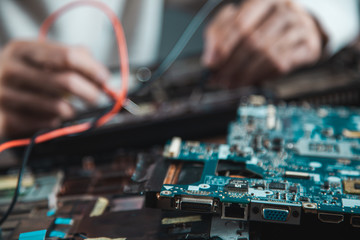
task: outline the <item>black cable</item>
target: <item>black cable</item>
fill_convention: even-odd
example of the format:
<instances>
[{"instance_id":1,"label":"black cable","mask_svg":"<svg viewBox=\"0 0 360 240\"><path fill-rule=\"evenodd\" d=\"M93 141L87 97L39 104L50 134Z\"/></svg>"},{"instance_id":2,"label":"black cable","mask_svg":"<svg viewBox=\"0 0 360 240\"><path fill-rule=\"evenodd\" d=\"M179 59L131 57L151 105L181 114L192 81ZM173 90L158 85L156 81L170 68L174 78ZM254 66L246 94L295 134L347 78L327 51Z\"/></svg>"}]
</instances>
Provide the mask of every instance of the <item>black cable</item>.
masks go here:
<instances>
[{"instance_id":1,"label":"black cable","mask_svg":"<svg viewBox=\"0 0 360 240\"><path fill-rule=\"evenodd\" d=\"M44 132L39 132L35 134L34 134L30 141L30 142L25 151L21 167L19 172L17 185L15 191L15 192L10 205L9 206L7 210L0 220L0 227L4 223L9 216L13 209L17 201L20 191L22 180L27 163L30 156L30 154L35 143L35 140L37 137L38 136Z\"/></svg>"},{"instance_id":2,"label":"black cable","mask_svg":"<svg viewBox=\"0 0 360 240\"><path fill-rule=\"evenodd\" d=\"M8 208L0 220L0 227L4 223L9 216L13 209L17 201L20 191L22 181L25 169L34 145L35 145L35 141L38 136L45 133L44 131L39 131L33 135L30 141L30 142L26 148L23 159L21 167L19 172L17 185L15 191L14 195L10 204ZM111 104L111 105L107 107L91 121L91 127L87 130L78 134L70 135L68 136L74 136L86 133L96 128L97 127L97 123L100 118L109 112L112 108L114 104ZM53 130L49 130L45 132L49 132Z\"/></svg>"},{"instance_id":3,"label":"black cable","mask_svg":"<svg viewBox=\"0 0 360 240\"><path fill-rule=\"evenodd\" d=\"M4 223L12 211L17 201L20 191L22 180L27 163L34 145L35 145L35 141L38 136L47 132L53 131L55 129L51 129L51 130L44 131L40 131L34 134L31 139L30 142L25 151L21 167L19 172L17 185L15 191L15 192L10 205L0 220L0 226ZM86 133L90 131L91 131L97 127L97 123L99 119L110 111L113 107L114 103L113 103L107 107L91 121L91 127L87 130L78 134L70 135L68 136L75 136Z\"/></svg>"},{"instance_id":4,"label":"black cable","mask_svg":"<svg viewBox=\"0 0 360 240\"><path fill-rule=\"evenodd\" d=\"M101 118L112 110L115 104L114 100L113 103L103 109L102 110L97 116L95 116L91 123L91 127L86 131L85 132L92 130L96 128L97 128L97 124L98 122Z\"/></svg>"},{"instance_id":5,"label":"black cable","mask_svg":"<svg viewBox=\"0 0 360 240\"><path fill-rule=\"evenodd\" d=\"M155 71L150 80L140 87L136 92L138 92L146 88L151 85L154 81L158 79L165 73L178 57L194 34L203 22L208 16L223 0L208 0L204 5L199 11L190 23L178 41L168 55L160 65ZM4 223L9 216L13 209L17 201L20 191L22 180L27 163L31 152L35 143L35 138L44 132L38 132L31 138L30 142L25 151L23 159L18 178L16 189L10 205L5 213L0 220L0 226ZM112 109L106 108L104 112L101 113L93 119L90 129L79 134L82 134L89 131L94 129L98 120Z\"/></svg>"},{"instance_id":6,"label":"black cable","mask_svg":"<svg viewBox=\"0 0 360 240\"><path fill-rule=\"evenodd\" d=\"M195 16L185 30L173 48L157 69L155 70L150 79L143 84L130 95L135 95L141 91L149 88L152 83L160 78L169 68L179 56L194 34L200 26L204 21L212 12L223 0L208 0L202 7Z\"/></svg>"},{"instance_id":7,"label":"black cable","mask_svg":"<svg viewBox=\"0 0 360 240\"><path fill-rule=\"evenodd\" d=\"M21 167L19 172L17 185L15 191L15 192L10 205L0 220L0 226L4 223L12 211L17 201L20 191L22 180L27 163L34 145L35 145L35 141L38 136L47 132L53 131L54 129L46 131L40 131L34 134L31 139L30 142L25 151ZM107 107L91 121L91 125L89 129L85 131L78 134L70 135L68 136L75 136L86 133L90 131L91 131L97 127L97 123L99 119L110 111L113 107L114 103L113 103Z\"/></svg>"}]
</instances>

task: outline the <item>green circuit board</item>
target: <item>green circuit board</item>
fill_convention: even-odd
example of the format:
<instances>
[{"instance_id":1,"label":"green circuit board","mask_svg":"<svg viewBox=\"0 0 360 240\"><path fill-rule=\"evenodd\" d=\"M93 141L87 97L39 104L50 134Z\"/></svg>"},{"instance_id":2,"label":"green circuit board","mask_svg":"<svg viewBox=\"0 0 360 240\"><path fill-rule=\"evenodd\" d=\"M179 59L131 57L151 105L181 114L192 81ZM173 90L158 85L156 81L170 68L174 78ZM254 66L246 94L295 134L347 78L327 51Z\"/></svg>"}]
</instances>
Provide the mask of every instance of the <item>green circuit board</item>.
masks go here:
<instances>
[{"instance_id":1,"label":"green circuit board","mask_svg":"<svg viewBox=\"0 0 360 240\"><path fill-rule=\"evenodd\" d=\"M302 214L313 214L322 222L339 223L348 218L352 226L360 228L360 109L320 107L320 108L289 106L275 106L271 105L253 106L246 105L239 108L238 119L229 126L227 144L215 144L186 141L175 138L166 145L164 155L168 161L175 164L192 162L202 164L203 168L200 180L191 184L178 184L173 181L165 182L160 193L161 207L166 209L219 214L224 219L246 220L292 224L300 224ZM176 170L167 173L174 175Z\"/></svg>"}]
</instances>

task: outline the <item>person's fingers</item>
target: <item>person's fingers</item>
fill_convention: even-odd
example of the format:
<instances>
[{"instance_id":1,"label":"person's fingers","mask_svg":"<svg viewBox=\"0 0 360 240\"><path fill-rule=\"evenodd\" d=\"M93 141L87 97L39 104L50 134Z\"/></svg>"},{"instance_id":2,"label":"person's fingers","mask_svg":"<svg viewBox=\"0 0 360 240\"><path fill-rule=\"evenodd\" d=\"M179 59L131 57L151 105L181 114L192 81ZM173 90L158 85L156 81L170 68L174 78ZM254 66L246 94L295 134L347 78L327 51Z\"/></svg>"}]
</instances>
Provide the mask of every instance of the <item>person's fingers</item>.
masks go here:
<instances>
[{"instance_id":1,"label":"person's fingers","mask_svg":"<svg viewBox=\"0 0 360 240\"><path fill-rule=\"evenodd\" d=\"M73 72L66 72L62 73L58 73L52 76L52 80L56 86L60 89L65 92L67 92L79 97L87 102L92 104L96 103L97 100L101 93L101 90L91 83L85 78L83 76Z\"/></svg>"},{"instance_id":2,"label":"person's fingers","mask_svg":"<svg viewBox=\"0 0 360 240\"><path fill-rule=\"evenodd\" d=\"M305 63L299 56L298 61L294 63L292 59L296 57L295 46L296 43L304 39L305 33L303 28L296 23L296 18L288 12L290 6L286 5L278 5L265 22L260 25L250 36L246 38L245 43L239 46L247 46L243 48L242 55L247 58L246 63L241 57L237 57L237 61L233 58L229 60L240 64L237 69L234 64L229 64L230 68L223 70L231 72L233 81L231 86L237 86L254 84L263 79L271 78L277 75L285 73L292 69L295 64ZM314 54L308 52L308 57ZM240 54L242 52L236 52L236 54ZM247 53L251 52L251 57Z\"/></svg>"},{"instance_id":3,"label":"person's fingers","mask_svg":"<svg viewBox=\"0 0 360 240\"><path fill-rule=\"evenodd\" d=\"M295 66L304 65L302 64L311 63L314 59L315 55L305 42L307 41L303 39L303 31L295 28L288 30L269 50L266 54L258 55L256 59L249 65L243 73L242 76L241 82L245 84L255 84L261 81L273 78L275 76L286 73Z\"/></svg>"},{"instance_id":4,"label":"person's fingers","mask_svg":"<svg viewBox=\"0 0 360 240\"><path fill-rule=\"evenodd\" d=\"M266 39L272 39L268 42L274 43L259 49L257 53L253 55L246 67L236 79L240 79L239 84L244 85L256 84L260 81L273 78L275 76L288 72L294 63L290 54L294 54L295 44L303 35L303 31L295 28L286 28L286 32L281 35L279 39L273 38L276 31L263 38ZM284 32L279 27L280 32Z\"/></svg>"},{"instance_id":5,"label":"person's fingers","mask_svg":"<svg viewBox=\"0 0 360 240\"><path fill-rule=\"evenodd\" d=\"M227 23L218 24L215 19L209 26L206 32L205 39L205 45L203 61L204 65L208 67L214 68L220 65L227 60L241 40L246 37L249 33L254 31L257 27L273 10L272 8L274 3L272 0L267 1L257 0L247 1L244 4L237 8L236 12L231 15L227 18Z\"/></svg>"},{"instance_id":6,"label":"person's fingers","mask_svg":"<svg viewBox=\"0 0 360 240\"><path fill-rule=\"evenodd\" d=\"M241 83L245 85L251 84L255 84L259 82L287 72L295 66L314 61L314 54L308 46L306 45L304 37L304 31L300 28L293 27L287 30L276 40L274 40L272 45L268 47L268 51L258 54L256 58L250 63L242 73L241 78Z\"/></svg>"},{"instance_id":7,"label":"person's fingers","mask_svg":"<svg viewBox=\"0 0 360 240\"><path fill-rule=\"evenodd\" d=\"M77 96L90 103L95 103L101 92L100 88L81 75L75 72L44 72L32 67L16 62L8 64L11 65L7 67L0 73L2 81L6 81L2 84L21 89L30 89L50 95L55 96L62 96L67 93Z\"/></svg>"},{"instance_id":8,"label":"person's fingers","mask_svg":"<svg viewBox=\"0 0 360 240\"><path fill-rule=\"evenodd\" d=\"M285 56L285 52L271 51L275 48L279 51L278 47L288 47L288 45L293 45L294 41L298 39L294 31L290 31L286 33L281 41L278 41L275 47L271 45L267 46L261 46L255 43L253 39L258 38L267 41L267 38L271 38L271 41L276 41L275 37L267 31L263 32L259 28L259 31L255 32L245 41L241 44L239 46L227 62L222 67L219 71L220 75L217 79L229 87L244 86L256 83L263 78L270 78L280 73L282 68L285 72L285 64L289 64L289 60ZM284 25L279 25L278 30L280 31ZM263 36L258 33L263 33L267 36ZM276 34L277 30L272 33ZM280 67L280 71L276 69Z\"/></svg>"},{"instance_id":9,"label":"person's fingers","mask_svg":"<svg viewBox=\"0 0 360 240\"><path fill-rule=\"evenodd\" d=\"M234 4L228 4L218 14L207 27L205 32L204 39L204 47L202 59L203 64L208 67L212 68L216 67L216 61L220 54L219 51L221 42L220 41L220 34L223 34L224 28L227 28L229 23L235 16L237 8Z\"/></svg>"},{"instance_id":10,"label":"person's fingers","mask_svg":"<svg viewBox=\"0 0 360 240\"><path fill-rule=\"evenodd\" d=\"M307 35L305 30L301 28L293 27L281 36L269 49L267 55L272 61L278 71L279 74L283 74L288 72L295 67L298 66L314 62L318 57L321 53L320 42L318 46L314 46L311 42L311 37Z\"/></svg>"},{"instance_id":11,"label":"person's fingers","mask_svg":"<svg viewBox=\"0 0 360 240\"><path fill-rule=\"evenodd\" d=\"M272 12L264 22L260 24L258 28L248 35L244 40L247 46L258 49L261 53L262 50L267 51L280 37L290 29L296 24L296 18L291 14L289 14L287 6L279 5L281 6L276 6Z\"/></svg>"},{"instance_id":12,"label":"person's fingers","mask_svg":"<svg viewBox=\"0 0 360 240\"><path fill-rule=\"evenodd\" d=\"M227 36L222 43L222 51L225 56L232 51L237 44L246 37L257 29L262 23L266 21L269 16L273 14L274 10L274 1L270 0L269 1L255 0L250 1L246 1L239 9L236 14L235 19L230 23L230 27L225 29Z\"/></svg>"},{"instance_id":13,"label":"person's fingers","mask_svg":"<svg viewBox=\"0 0 360 240\"><path fill-rule=\"evenodd\" d=\"M229 21L230 25L225 25L221 26L216 24L222 22L216 20L211 24L207 33L207 38L211 40L212 35L214 39L211 43L211 47L215 49L216 63L210 61L212 67L216 65L217 72L216 77L217 83L221 82L225 86L231 87L251 84L255 84L264 79L269 79L288 72L299 66L314 62L321 56L321 37L317 27L312 18L305 10L288 0L271 0L267 1L247 0L236 12L236 18L229 20L222 16L222 21ZM260 4L262 8L256 8L257 4ZM220 56L226 56L223 61ZM202 61L209 66L209 62Z\"/></svg>"},{"instance_id":14,"label":"person's fingers","mask_svg":"<svg viewBox=\"0 0 360 240\"><path fill-rule=\"evenodd\" d=\"M2 87L7 87L26 90L37 92L51 96L56 97L62 96L66 93L62 91L52 83L52 79L48 77L52 74L49 72L40 71L37 69L29 66L17 61L14 60L5 62L0 70L0 75L1 83Z\"/></svg>"},{"instance_id":15,"label":"person's fingers","mask_svg":"<svg viewBox=\"0 0 360 240\"><path fill-rule=\"evenodd\" d=\"M257 54L254 50L255 49L245 46L245 43L243 43L238 46L225 64L224 64L218 69L219 79L225 83L225 81L228 86L230 82L234 81L238 81L240 79L236 79L236 75L243 72L244 70L252 60L253 56Z\"/></svg>"},{"instance_id":16,"label":"person's fingers","mask_svg":"<svg viewBox=\"0 0 360 240\"><path fill-rule=\"evenodd\" d=\"M284 57L288 59L290 67L295 66L305 65L313 63L317 58L317 55L314 55L314 53L309 45L305 41L301 41L296 44L292 47L291 51L289 50L284 53Z\"/></svg>"},{"instance_id":17,"label":"person's fingers","mask_svg":"<svg viewBox=\"0 0 360 240\"><path fill-rule=\"evenodd\" d=\"M256 56L243 72L242 72L240 76L236 77L236 78L240 80L236 82L236 81L232 82L232 87L239 86L243 86L252 85L256 84L265 79L269 79L276 75L277 71L276 69L265 55L260 55L258 54L254 56Z\"/></svg>"},{"instance_id":18,"label":"person's fingers","mask_svg":"<svg viewBox=\"0 0 360 240\"><path fill-rule=\"evenodd\" d=\"M21 113L9 111L4 114L0 115L0 127L1 131L0 134L7 137L14 138L18 138L28 136L39 130L44 129L49 129L57 127L61 123L61 119L56 117L48 118L42 118L38 116L31 116Z\"/></svg>"},{"instance_id":19,"label":"person's fingers","mask_svg":"<svg viewBox=\"0 0 360 240\"><path fill-rule=\"evenodd\" d=\"M0 91L0 108L6 111L16 112L31 115L38 116L39 118L44 117L51 118L58 117L61 119L68 119L74 116L74 111L70 105L70 104L61 99L57 98L53 98L43 95L36 94L29 92L19 91L15 89L7 88L2 88Z\"/></svg>"},{"instance_id":20,"label":"person's fingers","mask_svg":"<svg viewBox=\"0 0 360 240\"><path fill-rule=\"evenodd\" d=\"M15 42L8 48L15 52L15 56L37 67L52 70L63 70L67 71L71 70L83 75L95 84L101 85L105 83L109 76L109 72L103 65L96 61L86 49L79 47L70 47L48 42Z\"/></svg>"},{"instance_id":21,"label":"person's fingers","mask_svg":"<svg viewBox=\"0 0 360 240\"><path fill-rule=\"evenodd\" d=\"M70 105L64 98L68 93L79 97L88 102L92 103L96 102L98 96L101 92L101 87L107 79L109 75L108 71L89 54L85 49L76 47L68 47L48 42L27 42L15 41L8 44L2 51L0 57L0 133L4 136L10 136L30 134L39 129L55 127L62 120L70 118L74 116L74 111Z\"/></svg>"}]
</instances>

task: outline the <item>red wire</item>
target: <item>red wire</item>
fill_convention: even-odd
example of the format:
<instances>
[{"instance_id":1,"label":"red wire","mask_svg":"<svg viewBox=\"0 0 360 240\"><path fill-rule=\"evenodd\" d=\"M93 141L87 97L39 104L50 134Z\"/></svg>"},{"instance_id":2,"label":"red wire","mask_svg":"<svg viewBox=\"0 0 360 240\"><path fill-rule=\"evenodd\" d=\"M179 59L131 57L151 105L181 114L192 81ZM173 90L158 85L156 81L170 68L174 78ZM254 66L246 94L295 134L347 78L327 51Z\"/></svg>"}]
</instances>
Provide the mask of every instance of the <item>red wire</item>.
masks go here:
<instances>
[{"instance_id":1,"label":"red wire","mask_svg":"<svg viewBox=\"0 0 360 240\"><path fill-rule=\"evenodd\" d=\"M108 6L101 2L88 0L81 0L76 2L73 2L59 9L53 13L45 20L40 28L39 39L41 41L45 41L49 29L57 18L67 11L79 6L83 6L86 5L94 7L104 12L110 20L114 30L118 47L118 53L120 57L120 67L122 79L122 85L119 94L116 93L104 85L102 90L115 101L114 107L97 121L96 126L101 126L110 120L122 108L127 96L129 73L129 65L126 41L122 25L115 14ZM86 131L91 127L91 123L83 123L67 127L60 128L44 134L40 135L35 139L35 143L42 143L56 138ZM31 142L30 137L25 139L19 139L6 142L0 145L0 153L8 149L16 147L25 146Z\"/></svg>"}]
</instances>

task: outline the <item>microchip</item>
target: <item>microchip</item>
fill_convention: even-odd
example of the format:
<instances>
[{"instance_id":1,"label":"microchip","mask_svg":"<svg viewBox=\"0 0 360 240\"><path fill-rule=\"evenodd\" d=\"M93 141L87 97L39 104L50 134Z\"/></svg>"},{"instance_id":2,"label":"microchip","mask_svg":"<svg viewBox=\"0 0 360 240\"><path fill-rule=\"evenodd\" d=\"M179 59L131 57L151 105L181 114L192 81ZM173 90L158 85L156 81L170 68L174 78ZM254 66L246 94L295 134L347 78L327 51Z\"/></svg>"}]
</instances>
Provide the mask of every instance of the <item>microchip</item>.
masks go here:
<instances>
[{"instance_id":1,"label":"microchip","mask_svg":"<svg viewBox=\"0 0 360 240\"><path fill-rule=\"evenodd\" d=\"M285 183L277 182L273 182L269 183L269 189L278 190L285 190L286 187Z\"/></svg>"},{"instance_id":2,"label":"microchip","mask_svg":"<svg viewBox=\"0 0 360 240\"><path fill-rule=\"evenodd\" d=\"M282 149L283 139L281 138L274 138L272 142L272 150L275 151L280 151Z\"/></svg>"},{"instance_id":3,"label":"microchip","mask_svg":"<svg viewBox=\"0 0 360 240\"><path fill-rule=\"evenodd\" d=\"M290 186L289 191L292 193L297 193L297 190L298 192L297 186Z\"/></svg>"},{"instance_id":4,"label":"microchip","mask_svg":"<svg viewBox=\"0 0 360 240\"><path fill-rule=\"evenodd\" d=\"M307 197L302 197L304 196L300 197L300 201L305 202L310 202L310 199Z\"/></svg>"},{"instance_id":5,"label":"microchip","mask_svg":"<svg viewBox=\"0 0 360 240\"><path fill-rule=\"evenodd\" d=\"M349 194L360 194L360 179L356 179L358 180L344 180L343 183L344 187L344 191Z\"/></svg>"},{"instance_id":6,"label":"microchip","mask_svg":"<svg viewBox=\"0 0 360 240\"><path fill-rule=\"evenodd\" d=\"M232 192L247 192L248 190L248 182L247 180L243 180L233 179L234 180L230 180L229 184L228 184L223 188L227 191Z\"/></svg>"},{"instance_id":7,"label":"microchip","mask_svg":"<svg viewBox=\"0 0 360 240\"><path fill-rule=\"evenodd\" d=\"M324 190L325 189L329 189L330 187L330 185L329 181L325 181L323 185Z\"/></svg>"},{"instance_id":8,"label":"microchip","mask_svg":"<svg viewBox=\"0 0 360 240\"><path fill-rule=\"evenodd\" d=\"M282 145L283 139L281 138L274 138L273 141L273 145Z\"/></svg>"},{"instance_id":9,"label":"microchip","mask_svg":"<svg viewBox=\"0 0 360 240\"><path fill-rule=\"evenodd\" d=\"M252 186L252 187L256 189L261 189L261 190L265 189L265 184L263 183L257 183Z\"/></svg>"}]
</instances>

